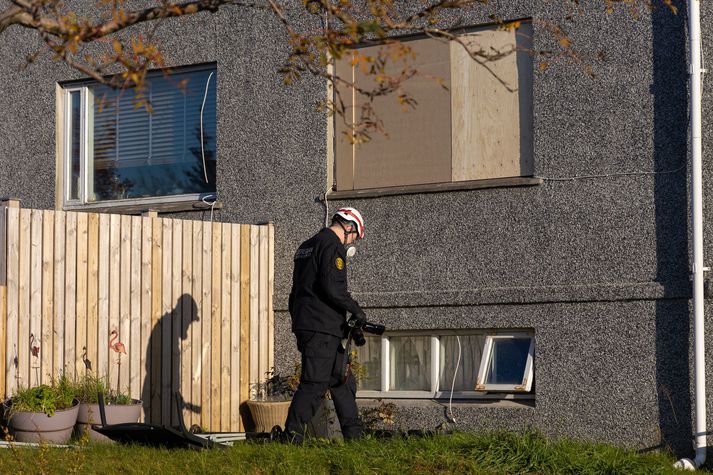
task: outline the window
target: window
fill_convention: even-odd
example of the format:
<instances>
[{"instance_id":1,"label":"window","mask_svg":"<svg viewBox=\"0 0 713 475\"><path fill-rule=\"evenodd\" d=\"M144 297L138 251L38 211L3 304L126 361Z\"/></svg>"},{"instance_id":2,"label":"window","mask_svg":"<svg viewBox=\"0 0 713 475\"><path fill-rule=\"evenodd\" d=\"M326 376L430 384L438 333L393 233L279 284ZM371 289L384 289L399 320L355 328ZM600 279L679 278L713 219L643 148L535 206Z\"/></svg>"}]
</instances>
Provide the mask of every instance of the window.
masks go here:
<instances>
[{"instance_id":1,"label":"window","mask_svg":"<svg viewBox=\"0 0 713 475\"><path fill-rule=\"evenodd\" d=\"M62 132L64 174L61 199L65 208L152 203L195 201L208 194L214 195L216 191L216 66L177 68L168 76L159 70L148 74L142 98L133 90L116 90L92 81L62 84L61 97L64 112Z\"/></svg>"},{"instance_id":2,"label":"window","mask_svg":"<svg viewBox=\"0 0 713 475\"><path fill-rule=\"evenodd\" d=\"M421 73L404 83L403 89L417 101L416 108L405 111L394 95L375 99L373 104L387 134L372 134L370 142L352 145L343 137L348 129L341 117L335 115L334 176L336 191L360 190L401 186L451 183L498 178L532 176L533 172L532 63L531 55L532 25L524 21L517 29L508 30L495 27L482 27L460 35L467 44L485 51L508 51L516 47L516 52L486 63L485 67L472 60L460 44L429 38L403 39L416 55L410 64ZM335 73L368 88L370 79L352 61L351 55L346 55L335 64ZM356 120L364 98L351 89L342 87L337 91L347 107L348 122ZM384 46L368 46L358 50L361 55L375 57ZM395 63L389 73L397 76L404 64ZM433 78L440 79L445 87Z\"/></svg>"},{"instance_id":3,"label":"window","mask_svg":"<svg viewBox=\"0 0 713 475\"><path fill-rule=\"evenodd\" d=\"M520 332L448 331L443 330L436 333L400 332L386 334L380 337L366 337L367 344L357 349L358 360L363 366L365 373L359 383L359 397L448 398L453 386L453 397L463 399L493 397L487 393L500 393L494 397L508 397L507 393L531 393L533 380L534 340L532 332L524 331Z\"/></svg>"}]
</instances>

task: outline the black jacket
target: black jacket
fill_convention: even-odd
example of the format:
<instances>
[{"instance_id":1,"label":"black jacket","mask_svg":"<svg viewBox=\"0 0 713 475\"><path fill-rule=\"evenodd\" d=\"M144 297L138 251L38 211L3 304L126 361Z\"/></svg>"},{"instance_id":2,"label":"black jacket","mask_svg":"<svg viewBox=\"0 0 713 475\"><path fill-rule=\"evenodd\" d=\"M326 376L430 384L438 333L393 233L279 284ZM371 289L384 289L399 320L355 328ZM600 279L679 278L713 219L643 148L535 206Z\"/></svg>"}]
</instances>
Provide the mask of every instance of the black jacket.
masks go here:
<instances>
[{"instance_id":1,"label":"black jacket","mask_svg":"<svg viewBox=\"0 0 713 475\"><path fill-rule=\"evenodd\" d=\"M347 289L346 253L343 245L336 234L328 228L324 228L299 246L294 258L293 286L289 299L289 309L292 319L292 331L315 331L342 337L344 333L346 312L353 314L362 312L359 305L351 296Z\"/></svg>"}]
</instances>

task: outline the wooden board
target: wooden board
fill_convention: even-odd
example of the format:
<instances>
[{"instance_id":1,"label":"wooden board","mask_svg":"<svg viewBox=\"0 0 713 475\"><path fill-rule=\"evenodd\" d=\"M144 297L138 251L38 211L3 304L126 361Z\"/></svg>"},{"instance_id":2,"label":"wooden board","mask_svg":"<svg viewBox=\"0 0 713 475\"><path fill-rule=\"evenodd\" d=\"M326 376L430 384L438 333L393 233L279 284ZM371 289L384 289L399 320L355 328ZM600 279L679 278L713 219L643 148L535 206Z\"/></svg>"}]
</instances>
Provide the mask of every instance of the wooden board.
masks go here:
<instances>
[{"instance_id":1,"label":"wooden board","mask_svg":"<svg viewBox=\"0 0 713 475\"><path fill-rule=\"evenodd\" d=\"M110 335L110 284L110 239L111 234L110 215L102 213L99 217L99 232L100 238L98 244L98 259L99 263L98 274L98 308L97 341L96 345L97 349L96 358L87 362L87 368L91 367L98 377L108 379L110 359L108 342Z\"/></svg>"},{"instance_id":2,"label":"wooden board","mask_svg":"<svg viewBox=\"0 0 713 475\"><path fill-rule=\"evenodd\" d=\"M150 366L151 370L150 387L150 419L152 424L160 424L162 419L161 410L161 337L162 328L161 324L162 306L162 282L163 278L162 271L163 240L162 236L163 232L162 220L158 218L152 218L152 276L151 280L152 300L151 333L150 337L151 357Z\"/></svg>"},{"instance_id":3,"label":"wooden board","mask_svg":"<svg viewBox=\"0 0 713 475\"><path fill-rule=\"evenodd\" d=\"M181 371L182 365L181 360L182 356L181 352L182 344L183 323L181 298L182 284L183 229L181 221L177 220L173 220L173 241L172 264L172 307L171 311L172 339L171 343L172 355L171 394L181 391ZM178 425L178 416L175 402L175 398L171 397L171 415L172 425Z\"/></svg>"},{"instance_id":4,"label":"wooden board","mask_svg":"<svg viewBox=\"0 0 713 475\"><path fill-rule=\"evenodd\" d=\"M211 286L211 297L212 301L211 308L211 344L213 348L211 352L211 421L210 430L219 431L221 422L221 394L220 390L221 380L221 354L220 350L221 338L221 287L222 271L221 252L222 242L221 223L211 223L212 229L212 263Z\"/></svg>"},{"instance_id":5,"label":"wooden board","mask_svg":"<svg viewBox=\"0 0 713 475\"><path fill-rule=\"evenodd\" d=\"M260 343L259 338L259 268L259 227L252 225L250 228L250 286L249 290L250 306L250 340L249 344L250 358L250 365L249 382L252 388L256 387L257 383L266 376L260 372L259 359L259 347Z\"/></svg>"},{"instance_id":6,"label":"wooden board","mask_svg":"<svg viewBox=\"0 0 713 475\"><path fill-rule=\"evenodd\" d=\"M134 215L131 219L131 246L130 312L130 335L128 343L129 363L129 378L130 394L133 399L141 399L142 378L141 380L143 347L141 343L141 313L142 241L142 218Z\"/></svg>"},{"instance_id":7,"label":"wooden board","mask_svg":"<svg viewBox=\"0 0 713 475\"><path fill-rule=\"evenodd\" d=\"M120 339L120 325L121 317L120 313L121 299L121 288L120 284L121 264L121 216L111 214L109 228L109 317L108 334L104 335L99 335L99 343L109 347L108 354L108 384L110 388L117 390L121 384L120 377L120 365L121 361L117 353L110 345L115 345Z\"/></svg>"},{"instance_id":8,"label":"wooden board","mask_svg":"<svg viewBox=\"0 0 713 475\"><path fill-rule=\"evenodd\" d=\"M116 341L122 343L126 354L122 352L114 352L114 357L117 357L119 376L118 390L123 393L128 393L130 381L129 375L130 363L130 348L128 345L130 338L131 331L130 324L130 304L131 268L131 217L123 214L120 221L120 269L119 280L114 285L119 284L119 336Z\"/></svg>"},{"instance_id":9,"label":"wooden board","mask_svg":"<svg viewBox=\"0 0 713 475\"><path fill-rule=\"evenodd\" d=\"M231 389L230 374L231 354L230 356L231 340L231 321L230 317L231 307L231 245L230 225L224 222L221 226L222 239L221 244L221 255L220 259L222 264L221 287L222 285L221 298L221 311L220 328L221 348L220 371L220 431L230 431L230 393Z\"/></svg>"},{"instance_id":10,"label":"wooden board","mask_svg":"<svg viewBox=\"0 0 713 475\"><path fill-rule=\"evenodd\" d=\"M171 320L172 314L172 277L173 237L172 219L162 219L163 237L162 252L162 272L163 276L162 287L161 340L161 419L163 424L170 425L172 421L171 405L172 393L171 371L172 349L172 324Z\"/></svg>"},{"instance_id":11,"label":"wooden board","mask_svg":"<svg viewBox=\"0 0 713 475\"><path fill-rule=\"evenodd\" d=\"M274 226L271 222L269 225L268 238L269 239L268 246L268 300L268 356L269 354L268 368L274 368L274 307L273 303L274 281L274 242L275 238L274 233Z\"/></svg>"},{"instance_id":12,"label":"wooden board","mask_svg":"<svg viewBox=\"0 0 713 475\"><path fill-rule=\"evenodd\" d=\"M65 313L64 309L65 265L65 253L66 231L65 225L66 217L66 213L62 211L56 211L55 215L54 232L54 278L53 287L54 297L53 330L55 341L53 357L53 374L60 375L64 373L64 364L65 344L64 325Z\"/></svg>"},{"instance_id":13,"label":"wooden board","mask_svg":"<svg viewBox=\"0 0 713 475\"><path fill-rule=\"evenodd\" d=\"M91 371L95 372L98 358L99 332L99 218L99 214L92 213L88 215L88 238L87 253L88 271L87 294L87 334L86 355L84 358L85 371Z\"/></svg>"},{"instance_id":14,"label":"wooden board","mask_svg":"<svg viewBox=\"0 0 713 475\"><path fill-rule=\"evenodd\" d=\"M87 355L87 287L88 265L87 253L88 243L88 217L86 213L78 213L77 218L77 262L76 277L77 281L76 296L76 325L75 346L76 350L75 357L75 371L78 378L85 374L86 369L83 355Z\"/></svg>"},{"instance_id":15,"label":"wooden board","mask_svg":"<svg viewBox=\"0 0 713 475\"><path fill-rule=\"evenodd\" d=\"M268 365L269 357L269 343L268 291L269 271L268 267L269 229L265 226L259 226L259 248L258 255L259 257L258 270L259 279L258 290L259 340L258 348L259 358L259 372L260 378L264 378L266 374L270 369Z\"/></svg>"},{"instance_id":16,"label":"wooden board","mask_svg":"<svg viewBox=\"0 0 713 475\"><path fill-rule=\"evenodd\" d=\"M41 307L41 316L42 320L41 329L42 337L41 364L40 379L43 384L50 384L53 377L54 331L54 262L54 211L42 211L42 273L41 294L42 298Z\"/></svg>"},{"instance_id":17,"label":"wooden board","mask_svg":"<svg viewBox=\"0 0 713 475\"><path fill-rule=\"evenodd\" d=\"M212 240L212 230L211 223L204 221L203 226L202 273L202 357L201 365L202 369L201 388L201 398L202 402L201 411L201 425L210 429L212 409L211 392L211 357L213 350L211 338L212 338L212 301L211 297L212 277L212 256L211 252Z\"/></svg>"},{"instance_id":18,"label":"wooden board","mask_svg":"<svg viewBox=\"0 0 713 475\"><path fill-rule=\"evenodd\" d=\"M65 318L64 322L65 342L64 357L65 363L65 371L68 378L74 380L76 372L76 364L77 350L81 356L82 348L76 348L76 288L77 266L76 255L77 257L77 223L78 215L74 212L68 212L66 216L65 269L66 274L64 291L65 293Z\"/></svg>"},{"instance_id":19,"label":"wooden board","mask_svg":"<svg viewBox=\"0 0 713 475\"><path fill-rule=\"evenodd\" d=\"M204 349L202 343L202 320L204 319L202 311L202 260L203 238L203 226L202 222L194 222L193 227L192 250L192 271L193 277L191 294L195 305L193 309L194 314L193 316L194 322L191 326L191 342L192 352L191 375L191 394L190 399L185 396L192 406L191 415L191 424L201 424L202 402L201 384L202 380L202 365Z\"/></svg>"},{"instance_id":20,"label":"wooden board","mask_svg":"<svg viewBox=\"0 0 713 475\"><path fill-rule=\"evenodd\" d=\"M181 367L180 372L181 394L186 402L191 400L192 377L191 373L192 357L192 341L191 337L192 325L194 316L192 292L192 239L193 222L187 220L182 222L182 243L181 294L180 298L182 326L183 331L181 337ZM191 412L187 405L183 412L184 421L190 424L191 416Z\"/></svg>"},{"instance_id":21,"label":"wooden board","mask_svg":"<svg viewBox=\"0 0 713 475\"><path fill-rule=\"evenodd\" d=\"M240 225L240 295L241 299L240 304L240 363L239 367L240 381L240 411L241 419L240 430L242 431L248 428L252 420L247 407L246 402L250 397L250 284L250 226L246 225Z\"/></svg>"},{"instance_id":22,"label":"wooden board","mask_svg":"<svg viewBox=\"0 0 713 475\"><path fill-rule=\"evenodd\" d=\"M16 208L8 208L7 213L7 294L7 317L6 332L7 330L5 368L6 378L6 396L12 396L17 389L19 356L18 351L19 292L20 254L20 210Z\"/></svg>"},{"instance_id":23,"label":"wooden board","mask_svg":"<svg viewBox=\"0 0 713 475\"><path fill-rule=\"evenodd\" d=\"M43 227L42 224L43 212L40 210L31 210L31 228L30 273L29 278L31 290L30 291L30 335L29 344L31 352L30 357L30 367L29 380L32 387L39 385L41 381L41 375L42 369L41 360L44 353L44 343L42 339L42 250Z\"/></svg>"},{"instance_id":24,"label":"wooden board","mask_svg":"<svg viewBox=\"0 0 713 475\"><path fill-rule=\"evenodd\" d=\"M141 272L141 349L140 380L142 384L141 393L141 398L143 402L142 421L150 422L151 386L151 348L152 316L152 254L153 250L152 245L152 217L141 217L142 229Z\"/></svg>"},{"instance_id":25,"label":"wooden board","mask_svg":"<svg viewBox=\"0 0 713 475\"><path fill-rule=\"evenodd\" d=\"M453 113L452 146L452 181L458 181L517 176L532 174L532 153L531 144L525 148L521 142L523 133L531 138L531 118L527 124L521 120L520 95L527 110L531 110L532 98L531 80L528 84L520 80L531 76L531 61L527 52L509 54L497 60L488 62L486 67L473 60L459 43L452 42L450 46L451 78L451 106ZM517 46L516 36L521 36L518 30L487 29L460 36L471 48L489 51L510 51ZM518 58L521 54L529 59L529 67L523 69L524 77L519 79ZM524 110L525 117L532 114Z\"/></svg>"},{"instance_id":26,"label":"wooden board","mask_svg":"<svg viewBox=\"0 0 713 475\"><path fill-rule=\"evenodd\" d=\"M231 287L231 307L230 315L231 319L230 344L231 366L230 377L230 431L240 431L240 403L241 399L240 386L240 332L241 314L240 310L241 294L240 279L241 273L240 269L241 247L240 224L231 224L231 273L230 277Z\"/></svg>"},{"instance_id":27,"label":"wooden board","mask_svg":"<svg viewBox=\"0 0 713 475\"><path fill-rule=\"evenodd\" d=\"M20 247L19 264L19 307L18 338L17 342L19 362L18 363L17 382L18 386L28 387L30 384L30 338L31 284L30 280L31 270L31 210L27 209L20 209L20 228L19 243Z\"/></svg>"}]
</instances>

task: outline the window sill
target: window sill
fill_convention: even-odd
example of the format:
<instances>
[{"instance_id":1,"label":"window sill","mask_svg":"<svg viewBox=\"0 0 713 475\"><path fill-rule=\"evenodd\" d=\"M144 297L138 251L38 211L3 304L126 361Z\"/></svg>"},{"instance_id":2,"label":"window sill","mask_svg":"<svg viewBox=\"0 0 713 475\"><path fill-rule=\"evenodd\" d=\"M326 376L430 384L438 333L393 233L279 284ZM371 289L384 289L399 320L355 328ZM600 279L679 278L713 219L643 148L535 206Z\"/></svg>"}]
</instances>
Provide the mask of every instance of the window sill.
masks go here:
<instances>
[{"instance_id":1,"label":"window sill","mask_svg":"<svg viewBox=\"0 0 713 475\"><path fill-rule=\"evenodd\" d=\"M101 213L136 214L140 214L147 211L154 211L160 213L165 213L189 211L207 211L221 209L223 206L220 201L216 201L213 206L199 199L189 199L191 200L155 202L148 202L144 201L138 202L132 200L112 202L111 204L105 203L97 203L78 205L66 205L62 208L66 211L79 211Z\"/></svg>"},{"instance_id":2,"label":"window sill","mask_svg":"<svg viewBox=\"0 0 713 475\"><path fill-rule=\"evenodd\" d=\"M544 181L540 178L526 177L509 177L505 178L500 178L444 183L412 185L354 190L331 191L327 193L327 199L332 200L342 199L371 198L386 196L457 191L461 191L492 188L527 186L541 185Z\"/></svg>"},{"instance_id":3,"label":"window sill","mask_svg":"<svg viewBox=\"0 0 713 475\"><path fill-rule=\"evenodd\" d=\"M451 404L448 399L404 399L382 398L359 398L357 395L357 402L360 407L377 407L384 402L392 402L398 406L407 407L436 408L441 408L450 404L455 407L463 409L470 408L498 408L529 409L534 408L536 403L534 397L527 399L522 398L514 399L487 399L453 400Z\"/></svg>"}]
</instances>

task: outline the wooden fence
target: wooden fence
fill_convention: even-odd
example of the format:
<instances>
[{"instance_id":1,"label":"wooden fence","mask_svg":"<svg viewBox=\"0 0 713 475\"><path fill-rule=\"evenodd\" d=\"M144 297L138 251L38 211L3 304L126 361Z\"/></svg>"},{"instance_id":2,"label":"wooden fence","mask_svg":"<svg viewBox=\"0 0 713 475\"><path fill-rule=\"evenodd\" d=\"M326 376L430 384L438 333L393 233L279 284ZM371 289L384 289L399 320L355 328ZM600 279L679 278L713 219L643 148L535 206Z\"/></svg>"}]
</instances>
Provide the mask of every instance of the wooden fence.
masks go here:
<instances>
[{"instance_id":1,"label":"wooden fence","mask_svg":"<svg viewBox=\"0 0 713 475\"><path fill-rule=\"evenodd\" d=\"M273 319L272 306L274 230L272 225L247 225L134 216L23 209L14 201L5 201L0 209L0 365L0 393L10 397L17 388L45 383L62 373L73 379L89 372L107 378L110 388L129 392L133 398L144 400L144 420L156 423L176 423L173 393L179 389L188 406L183 414L187 424L198 424L210 430L233 431L245 429L245 403L252 387L273 365Z\"/></svg>"}]
</instances>

